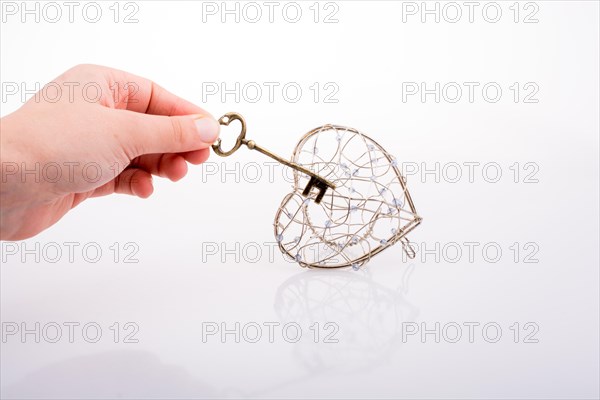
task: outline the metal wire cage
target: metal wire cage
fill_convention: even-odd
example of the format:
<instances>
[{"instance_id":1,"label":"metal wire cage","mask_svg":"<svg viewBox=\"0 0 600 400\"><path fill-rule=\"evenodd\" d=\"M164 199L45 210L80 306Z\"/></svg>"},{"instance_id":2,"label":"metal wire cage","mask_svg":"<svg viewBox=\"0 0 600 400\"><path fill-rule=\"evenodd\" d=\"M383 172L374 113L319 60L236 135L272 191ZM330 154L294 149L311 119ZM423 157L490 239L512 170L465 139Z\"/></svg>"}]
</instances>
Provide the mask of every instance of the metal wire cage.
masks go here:
<instances>
[{"instance_id":1,"label":"metal wire cage","mask_svg":"<svg viewBox=\"0 0 600 400\"><path fill-rule=\"evenodd\" d=\"M352 267L357 270L373 257L399 241L409 258L413 258L416 254L405 236L421 222L422 218L418 215L395 158L376 142L356 129L329 124L314 129L303 136L294 150L291 161L334 183L336 189L328 190L320 202L314 202L316 193L304 198L302 191L310 177L295 170L293 191L285 196L275 216L274 229L277 242L282 253L294 259L303 267L326 268Z\"/></svg>"}]
</instances>

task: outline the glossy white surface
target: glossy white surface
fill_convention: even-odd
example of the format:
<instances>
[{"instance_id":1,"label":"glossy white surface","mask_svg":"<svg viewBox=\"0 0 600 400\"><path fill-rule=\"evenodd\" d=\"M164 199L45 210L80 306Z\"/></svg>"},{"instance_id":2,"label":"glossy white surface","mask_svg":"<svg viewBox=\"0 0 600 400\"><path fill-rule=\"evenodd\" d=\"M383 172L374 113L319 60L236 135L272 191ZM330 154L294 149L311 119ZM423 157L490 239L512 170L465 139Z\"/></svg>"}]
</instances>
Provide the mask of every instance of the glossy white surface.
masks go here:
<instances>
[{"instance_id":1,"label":"glossy white surface","mask_svg":"<svg viewBox=\"0 0 600 400\"><path fill-rule=\"evenodd\" d=\"M501 3L505 15L500 22L419 23L418 17L402 24L402 2L339 2L338 24L314 24L307 3L300 3L307 16L298 23L221 23L213 18L202 24L200 2L138 2L138 24L114 24L109 17L98 23L20 23L12 19L1 25L1 82L47 82L74 64L85 62L105 64L146 76L194 102L202 103L202 83L297 82L305 90L300 101L248 101L209 95L205 107L217 116L234 109L247 117L249 136L276 152L287 156L302 133L327 122L353 126L372 136L408 167L460 165L463 177L456 183L412 173L407 181L423 223L409 238L422 249L440 248L432 254L421 251L415 260L405 260L399 245L374 258L366 270L306 271L280 257L273 245L272 223L275 210L290 186L278 168L271 180L263 163L259 181L249 183L247 165L266 161L245 149L225 160L212 155L210 167L191 167L188 176L177 184L157 179L155 194L148 201L118 196L85 202L48 231L23 243L30 248L64 251L57 263L49 262L55 253L38 252L39 262L32 256L10 255L3 243L0 304L3 333L13 324L49 326L37 344L33 335L7 335L1 344L1 398L368 398L599 398L598 113L598 2L538 2L537 24L513 23L508 3ZM402 101L402 82L496 82L505 90L499 102ZM336 82L338 103L313 102L312 83ZM536 82L538 103L513 102L512 83ZM88 343L80 331L85 323L96 323L103 331L98 343ZM239 327L240 343L231 335L202 337L213 326ZM497 184L483 178L481 167L496 162L503 173ZM98 263L88 262L80 251L87 243L103 251ZM281 332L285 323L303 329L297 344ZM440 338L407 334L409 329L434 329L439 322ZM2 102L2 116L18 108L21 100L14 95ZM52 322L62 327L63 336L52 344ZM472 182L467 178L469 162L479 162ZM125 336L137 325L136 343L125 343ZM78 323L71 344L65 323ZM79 243L70 263L67 242ZM137 263L124 262L132 248ZM251 344L257 325L263 337ZM476 324L472 343L469 339L469 323ZM331 332L338 343L326 343L325 336ZM477 242L471 260L467 243ZM498 247L502 252L496 263L490 261ZM503 334L491 344L497 325ZM119 323L118 343L114 342L115 321ZM268 336L268 324L275 328L272 343ZM221 176L225 167L240 170ZM454 344L456 326L463 334ZM510 167L519 162L519 177ZM114 242L120 249L115 263Z\"/></svg>"}]
</instances>

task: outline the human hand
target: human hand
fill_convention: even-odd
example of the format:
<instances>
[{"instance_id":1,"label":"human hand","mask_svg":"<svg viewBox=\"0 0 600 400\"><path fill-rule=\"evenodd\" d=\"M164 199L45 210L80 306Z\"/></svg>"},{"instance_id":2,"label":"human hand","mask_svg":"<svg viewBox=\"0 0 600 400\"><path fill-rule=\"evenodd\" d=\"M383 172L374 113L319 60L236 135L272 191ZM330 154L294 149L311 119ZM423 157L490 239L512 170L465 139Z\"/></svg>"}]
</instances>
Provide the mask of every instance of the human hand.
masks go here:
<instances>
[{"instance_id":1,"label":"human hand","mask_svg":"<svg viewBox=\"0 0 600 400\"><path fill-rule=\"evenodd\" d=\"M34 96L18 110L0 120L0 161L2 165L2 179L0 183L0 240L21 240L35 235L52 225L73 208L87 198L122 193L146 198L153 193L152 174L176 181L187 175L187 162L198 165L208 159L210 145L218 138L219 125L212 115L201 108L172 94L149 80L121 71L94 65L80 65L69 70L51 83L62 88L62 94L57 100ZM93 99L82 88L88 83L88 91Z\"/></svg>"}]
</instances>

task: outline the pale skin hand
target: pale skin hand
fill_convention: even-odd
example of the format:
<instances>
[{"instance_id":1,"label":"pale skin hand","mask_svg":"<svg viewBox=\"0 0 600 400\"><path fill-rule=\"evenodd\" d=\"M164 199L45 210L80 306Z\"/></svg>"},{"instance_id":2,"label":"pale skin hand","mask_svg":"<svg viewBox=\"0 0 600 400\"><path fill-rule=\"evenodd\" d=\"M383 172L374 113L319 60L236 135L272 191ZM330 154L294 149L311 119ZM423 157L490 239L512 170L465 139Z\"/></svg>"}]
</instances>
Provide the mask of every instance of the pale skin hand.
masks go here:
<instances>
[{"instance_id":1,"label":"pale skin hand","mask_svg":"<svg viewBox=\"0 0 600 400\"><path fill-rule=\"evenodd\" d=\"M121 71L95 65L82 65L71 69L53 81L63 89L59 100L53 103L42 96L33 97L18 110L0 120L0 160L2 164L2 175L0 183L0 240L20 240L32 237L55 223L74 207L88 198L120 193L146 198L153 193L152 175L164 177L176 182L187 174L187 163L200 164L208 159L210 145L218 138L219 125L212 115L201 108L172 94L149 80ZM87 97L82 88L87 82L101 88L101 96L96 102L94 89L90 89ZM70 99L69 84L74 88Z\"/></svg>"}]
</instances>

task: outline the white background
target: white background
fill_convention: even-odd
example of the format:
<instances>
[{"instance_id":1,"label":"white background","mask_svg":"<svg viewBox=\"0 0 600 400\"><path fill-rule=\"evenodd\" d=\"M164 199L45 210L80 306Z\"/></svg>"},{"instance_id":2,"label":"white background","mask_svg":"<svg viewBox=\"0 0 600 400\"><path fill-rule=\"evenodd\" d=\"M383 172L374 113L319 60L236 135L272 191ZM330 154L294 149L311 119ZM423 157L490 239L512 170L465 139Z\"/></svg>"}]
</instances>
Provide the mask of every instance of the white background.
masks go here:
<instances>
[{"instance_id":1,"label":"white background","mask_svg":"<svg viewBox=\"0 0 600 400\"><path fill-rule=\"evenodd\" d=\"M42 85L78 63L95 63L123 69L154 80L184 98L203 104L203 83L280 83L273 102L264 96L254 104L246 98L207 96L203 106L217 117L228 111L241 111L248 123L248 137L281 155L289 155L302 134L327 122L355 127L374 138L403 164L421 169L407 178L410 190L423 223L408 237L423 249L441 249L406 261L399 246L386 250L361 271L311 271L269 253L275 209L291 187L279 168L272 179L244 180L244 166L267 159L245 149L226 159L211 155L215 175L203 167L191 167L188 176L176 184L157 178L155 194L148 201L119 195L84 202L49 230L24 243L30 247L79 242L72 264L65 253L59 262L7 254L4 242L1 275L1 318L3 325L78 322L73 344L68 342L66 327L58 343L11 335L1 345L1 389L3 398L198 398L202 397L469 398L599 398L598 301L598 143L599 7L596 1L519 3L519 22L514 22L513 2L498 2L503 14L497 24L484 20L481 1L470 24L466 6L459 2L463 15L455 24L432 16L402 15L407 3L388 1L337 1L336 23L322 23L327 11L321 2L319 22L314 23L313 2L299 2L303 15L297 24L285 21L280 3L270 24L265 4L258 2L264 14L258 23L210 16L203 22L203 3L188 1L137 1L136 23L122 22L132 9L121 3L117 24L109 1L99 3L103 13L98 23L87 23L78 7L70 24L66 13L58 23L6 15L1 30L2 117L22 105L21 94L6 96L6 83ZM472 103L465 92L457 103L414 95L403 101L403 83L479 82ZM207 322L245 325L278 322L273 343L268 342L266 327L259 343L212 336L203 344L202 331ZM450 343L451 330L436 343L435 335L402 335L407 326L436 330L435 325L463 327L458 343ZM326 103L308 88L316 82L337 84L336 103ZM100 325L104 333L98 343L86 343L79 328L90 321ZM282 337L281 326L291 321L302 327L302 340L291 344ZM100 246L104 254L96 264L84 260L80 248L90 242ZM504 90L495 104L482 98L481 87L493 81ZM283 98L281 87L293 81L304 89L296 104ZM498 343L488 343L481 330L487 322L503 329ZM483 174L481 166L496 162L503 174L496 184ZM338 343L323 343L324 322L336 323ZM124 323L138 324L137 343L123 343ZM137 263L124 263L123 245L135 242ZM503 251L497 262L482 254L482 246L491 243ZM525 83L537 84L536 103L523 102ZM207 255L206 243L238 252ZM433 168L439 161L441 176L421 175L422 167ZM460 164L463 177L453 184L454 172L443 166ZM121 323L120 343L114 343L110 325ZM312 323L321 322L319 343L313 343ZM470 183L465 163L480 162ZM528 321L540 329L525 343ZM471 344L466 323L479 323ZM517 81L522 89L517 103L510 88ZM115 263L110 246L115 242L122 248ZM471 260L464 242L478 242ZM522 22L534 10L537 23ZM221 176L225 166L239 171ZM454 262L456 245L463 252ZM243 248L262 251L245 254ZM520 334L515 343L515 322Z\"/></svg>"}]
</instances>

